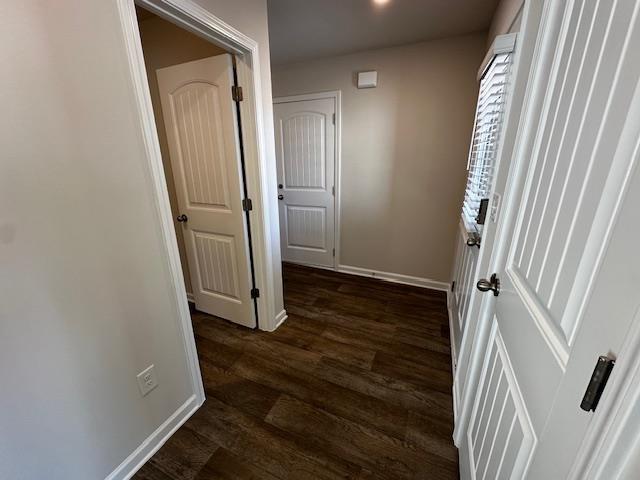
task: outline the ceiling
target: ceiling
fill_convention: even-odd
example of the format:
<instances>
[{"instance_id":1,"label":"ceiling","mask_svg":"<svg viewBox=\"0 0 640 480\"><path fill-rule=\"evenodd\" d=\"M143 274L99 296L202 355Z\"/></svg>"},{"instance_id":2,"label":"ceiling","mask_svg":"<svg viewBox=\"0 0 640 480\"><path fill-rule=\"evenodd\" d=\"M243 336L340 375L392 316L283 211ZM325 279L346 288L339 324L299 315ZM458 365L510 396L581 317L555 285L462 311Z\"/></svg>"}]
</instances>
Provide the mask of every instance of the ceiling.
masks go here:
<instances>
[{"instance_id":1,"label":"ceiling","mask_svg":"<svg viewBox=\"0 0 640 480\"><path fill-rule=\"evenodd\" d=\"M270 43L272 63L280 64L350 53L364 50L394 46L427 40L467 34L488 30L494 12L499 0L390 0L384 5L377 5L371 0L268 0Z\"/></svg>"}]
</instances>

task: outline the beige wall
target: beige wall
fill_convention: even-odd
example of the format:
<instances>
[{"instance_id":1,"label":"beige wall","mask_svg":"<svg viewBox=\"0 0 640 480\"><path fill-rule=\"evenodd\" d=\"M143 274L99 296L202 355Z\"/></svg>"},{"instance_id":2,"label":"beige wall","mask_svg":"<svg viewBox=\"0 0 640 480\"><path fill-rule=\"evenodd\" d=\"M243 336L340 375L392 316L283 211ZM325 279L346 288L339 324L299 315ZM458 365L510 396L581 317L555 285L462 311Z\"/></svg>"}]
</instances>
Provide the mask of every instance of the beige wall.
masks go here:
<instances>
[{"instance_id":1,"label":"beige wall","mask_svg":"<svg viewBox=\"0 0 640 480\"><path fill-rule=\"evenodd\" d=\"M172 285L127 61L125 45L116 1L68 0L61 2L26 0L18 2L1 2L0 55L4 68L0 83L4 121L0 130L2 157L0 164L0 310L0 430L0 478L30 480L104 479L193 395L177 316L178 302ZM203 1L202 5L259 42L261 70L264 82L265 121L272 119L265 0ZM160 385L146 397L140 397L135 375L154 363ZM271 121L263 134L273 138ZM273 143L267 156L273 161Z\"/></svg>"},{"instance_id":2,"label":"beige wall","mask_svg":"<svg viewBox=\"0 0 640 480\"><path fill-rule=\"evenodd\" d=\"M174 179L169 154L169 150L161 105L156 73L157 69L225 53L224 50L177 26L159 17L153 17L139 22L139 26L152 101L170 200L187 292L192 293L191 279L186 255L182 225L175 220L179 213Z\"/></svg>"},{"instance_id":3,"label":"beige wall","mask_svg":"<svg viewBox=\"0 0 640 480\"><path fill-rule=\"evenodd\" d=\"M341 264L443 281L449 278L453 253L454 239L466 177L466 163L478 89L476 74L485 52L485 34L479 34L366 52L297 64L273 66L272 80L274 97L330 90L342 90L342 147ZM378 70L378 88L358 90L354 85L354 74L360 70Z\"/></svg>"},{"instance_id":4,"label":"beige wall","mask_svg":"<svg viewBox=\"0 0 640 480\"><path fill-rule=\"evenodd\" d=\"M494 14L487 38L487 47L489 47L494 40L495 36L519 30L518 26L514 24L519 20L524 0L501 0Z\"/></svg>"}]
</instances>

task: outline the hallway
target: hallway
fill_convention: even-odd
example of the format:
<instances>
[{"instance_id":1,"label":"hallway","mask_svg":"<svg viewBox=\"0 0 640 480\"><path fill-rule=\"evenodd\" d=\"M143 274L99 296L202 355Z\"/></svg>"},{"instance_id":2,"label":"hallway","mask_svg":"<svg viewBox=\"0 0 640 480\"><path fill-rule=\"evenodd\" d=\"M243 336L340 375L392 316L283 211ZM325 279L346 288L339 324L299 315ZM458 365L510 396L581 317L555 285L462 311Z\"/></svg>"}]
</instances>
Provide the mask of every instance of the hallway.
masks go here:
<instances>
[{"instance_id":1,"label":"hallway","mask_svg":"<svg viewBox=\"0 0 640 480\"><path fill-rule=\"evenodd\" d=\"M453 422L448 323L445 293L314 269L284 264L286 308L290 318L274 333L252 331L195 311L192 315L207 399L202 407L133 478L150 480L358 478L395 479L458 479L457 452L451 440Z\"/></svg>"}]
</instances>

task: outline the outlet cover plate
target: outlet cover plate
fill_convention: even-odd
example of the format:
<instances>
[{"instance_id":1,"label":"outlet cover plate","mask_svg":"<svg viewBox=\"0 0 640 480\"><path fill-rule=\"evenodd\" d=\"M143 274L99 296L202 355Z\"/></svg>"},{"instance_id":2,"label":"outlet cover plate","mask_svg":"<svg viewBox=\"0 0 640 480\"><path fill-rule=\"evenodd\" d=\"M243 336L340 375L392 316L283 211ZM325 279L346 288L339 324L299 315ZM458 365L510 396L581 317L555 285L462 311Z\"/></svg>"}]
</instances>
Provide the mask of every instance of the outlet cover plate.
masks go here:
<instances>
[{"instance_id":1,"label":"outlet cover plate","mask_svg":"<svg viewBox=\"0 0 640 480\"><path fill-rule=\"evenodd\" d=\"M153 364L144 370L137 375L137 380L140 391L142 396L146 396L150 392L158 386L157 378L155 372L155 368Z\"/></svg>"}]
</instances>

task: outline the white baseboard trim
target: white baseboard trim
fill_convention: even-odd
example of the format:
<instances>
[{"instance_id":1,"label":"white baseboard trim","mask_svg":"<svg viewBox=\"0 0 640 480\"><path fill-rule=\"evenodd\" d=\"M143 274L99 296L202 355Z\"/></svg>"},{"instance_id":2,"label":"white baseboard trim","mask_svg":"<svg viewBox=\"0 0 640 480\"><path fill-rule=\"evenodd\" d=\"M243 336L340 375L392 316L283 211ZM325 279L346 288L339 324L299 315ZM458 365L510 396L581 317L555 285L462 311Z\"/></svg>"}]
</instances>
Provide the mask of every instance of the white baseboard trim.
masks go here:
<instances>
[{"instance_id":1,"label":"white baseboard trim","mask_svg":"<svg viewBox=\"0 0 640 480\"><path fill-rule=\"evenodd\" d=\"M192 293L191 292L187 292L186 294L188 302L196 304L195 303L195 299Z\"/></svg>"},{"instance_id":2,"label":"white baseboard trim","mask_svg":"<svg viewBox=\"0 0 640 480\"><path fill-rule=\"evenodd\" d=\"M285 309L284 308L281 312L276 315L274 323L274 327L272 329L264 330L267 331L272 332L278 329L285 321L288 317L287 313Z\"/></svg>"},{"instance_id":3,"label":"white baseboard trim","mask_svg":"<svg viewBox=\"0 0 640 480\"><path fill-rule=\"evenodd\" d=\"M336 271L338 267L325 265L320 265L312 263L309 263L297 261L297 262L286 260L282 260L282 263L286 264L303 266L304 267L314 268L332 271Z\"/></svg>"},{"instance_id":4,"label":"white baseboard trim","mask_svg":"<svg viewBox=\"0 0 640 480\"><path fill-rule=\"evenodd\" d=\"M394 273L380 271L345 265L339 265L337 269L340 272L349 274L381 279L387 281L409 285L435 290L444 291L449 291L449 286L447 283L420 277L417 277Z\"/></svg>"},{"instance_id":5,"label":"white baseboard trim","mask_svg":"<svg viewBox=\"0 0 640 480\"><path fill-rule=\"evenodd\" d=\"M181 406L161 425L133 452L104 480L128 480L160 449L173 434L180 427L197 411L201 404L198 404L196 395L193 395Z\"/></svg>"}]
</instances>

